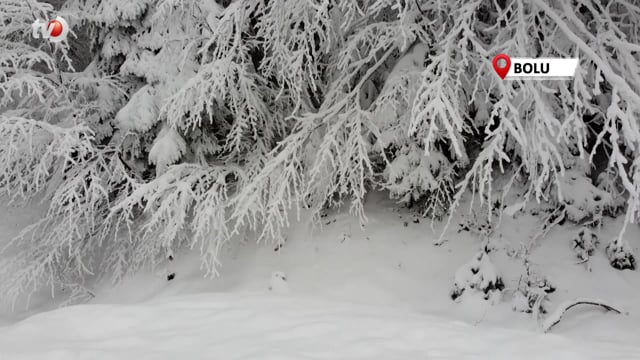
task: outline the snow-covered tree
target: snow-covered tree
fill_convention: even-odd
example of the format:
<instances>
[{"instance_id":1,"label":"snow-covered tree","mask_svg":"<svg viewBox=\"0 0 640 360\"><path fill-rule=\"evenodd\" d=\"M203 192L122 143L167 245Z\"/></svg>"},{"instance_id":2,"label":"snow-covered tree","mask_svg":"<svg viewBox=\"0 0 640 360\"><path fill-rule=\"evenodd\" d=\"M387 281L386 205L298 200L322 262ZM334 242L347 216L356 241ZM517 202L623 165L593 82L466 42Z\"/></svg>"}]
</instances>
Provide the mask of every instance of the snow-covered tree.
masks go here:
<instances>
[{"instance_id":1,"label":"snow-covered tree","mask_svg":"<svg viewBox=\"0 0 640 360\"><path fill-rule=\"evenodd\" d=\"M87 59L87 68L75 68L68 44L53 45L29 38L30 22L52 16L52 6L33 0L0 2L0 110L0 190L14 199L29 199L45 193L51 205L46 216L13 242L25 251L21 258L3 266L7 272L22 272L7 287L18 290L72 275L77 281L99 270L117 278L146 264L163 261L181 245L199 246L207 269L215 274L220 246L248 227L262 238L280 239L295 213L304 207L317 215L326 207L345 205L364 219L365 194L378 188L436 218L455 210L469 190L491 211L495 194L511 188L494 189L495 179L509 177L525 189L524 201L546 201L557 206L566 218L577 223L624 211L626 225L640 219L640 72L640 7L628 0L593 1L431 0L138 0L68 0L60 10L78 33L91 33L92 45L75 58ZM501 81L493 72L490 59L499 52L516 57L577 57L581 60L575 78L565 81ZM606 249L611 256L632 260L628 245L622 241L626 226Z\"/></svg>"},{"instance_id":2,"label":"snow-covered tree","mask_svg":"<svg viewBox=\"0 0 640 360\"><path fill-rule=\"evenodd\" d=\"M39 199L48 202L49 208L45 216L24 230L10 245L15 245L17 252L0 265L6 299L13 300L26 289L36 289L47 283L53 286L76 284L87 275L99 246L104 219L114 198L132 184L114 148L106 145L114 132L110 119L122 104L123 94L116 80L100 71L94 64L82 69L73 67L72 58L81 59L77 54L71 54L66 43L53 45L41 39L32 39L31 25L35 19L49 19L53 9L51 5L35 1L9 1L0 3L0 48L0 155L0 187L4 197L16 203Z\"/></svg>"}]
</instances>

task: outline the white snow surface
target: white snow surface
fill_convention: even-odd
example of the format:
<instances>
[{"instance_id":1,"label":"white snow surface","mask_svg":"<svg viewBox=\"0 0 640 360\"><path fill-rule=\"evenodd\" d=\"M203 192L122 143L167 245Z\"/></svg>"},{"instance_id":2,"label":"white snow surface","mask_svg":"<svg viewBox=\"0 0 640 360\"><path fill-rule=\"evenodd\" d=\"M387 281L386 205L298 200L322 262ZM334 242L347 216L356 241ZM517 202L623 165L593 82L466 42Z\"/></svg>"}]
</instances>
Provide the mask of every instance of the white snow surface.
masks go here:
<instances>
[{"instance_id":1,"label":"white snow surface","mask_svg":"<svg viewBox=\"0 0 640 360\"><path fill-rule=\"evenodd\" d=\"M174 254L175 260L138 274L115 287L105 284L86 284L97 296L87 304L56 309L63 298L49 299L47 290L34 296L31 308L0 309L0 360L27 359L284 359L640 359L640 271L616 271L609 266L602 243L590 259L591 271L577 262L570 242L580 226L565 225L555 229L532 250L531 263L558 288L549 297L550 314L561 304L576 298L598 298L624 311L621 316L592 307L577 307L565 313L561 322L545 335L531 315L513 311L513 294L523 270L519 261L505 254L535 233L540 220L525 209L512 218L506 216L494 236L491 260L507 286L500 302L494 305L471 295L458 304L449 297L457 269L470 261L483 242L470 232L457 232L457 217L442 246L433 246L443 224L435 224L434 230L424 218L414 224L415 218L404 210L394 210L392 202L372 195L367 204L368 221L362 229L357 220L341 212L330 213L322 219L323 228L311 231L303 220L293 226L282 248L275 251L273 244L257 244L251 233L233 243L223 254L220 278L204 279L197 253L185 250ZM0 241L11 237L41 210L0 208ZM613 221L598 234L604 243L618 234L621 220ZM638 255L639 226L628 229L626 238ZM286 278L285 283L274 283L274 274ZM167 281L166 274L175 273L175 280Z\"/></svg>"},{"instance_id":2,"label":"white snow surface","mask_svg":"<svg viewBox=\"0 0 640 360\"><path fill-rule=\"evenodd\" d=\"M603 342L592 343L588 346L558 335L539 334L503 329L487 330L436 316L416 314L391 308L335 303L292 297L280 297L263 294L212 294L174 298L134 305L89 305L72 307L38 315L16 325L0 330L0 348L4 359L94 359L304 359L574 359L637 359L638 348Z\"/></svg>"}]
</instances>

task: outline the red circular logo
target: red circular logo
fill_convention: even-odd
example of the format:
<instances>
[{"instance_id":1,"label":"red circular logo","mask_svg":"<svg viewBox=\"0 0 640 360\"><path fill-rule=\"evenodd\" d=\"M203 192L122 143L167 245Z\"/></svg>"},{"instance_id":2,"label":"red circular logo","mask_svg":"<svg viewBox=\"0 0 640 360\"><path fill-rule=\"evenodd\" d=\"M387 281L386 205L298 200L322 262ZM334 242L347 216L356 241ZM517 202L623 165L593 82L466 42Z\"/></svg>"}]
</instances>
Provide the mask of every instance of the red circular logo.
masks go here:
<instances>
[{"instance_id":1,"label":"red circular logo","mask_svg":"<svg viewBox=\"0 0 640 360\"><path fill-rule=\"evenodd\" d=\"M64 29L63 25L60 21L56 20L50 20L47 25L47 29L49 33L49 35L53 37L57 37L61 35Z\"/></svg>"}]
</instances>

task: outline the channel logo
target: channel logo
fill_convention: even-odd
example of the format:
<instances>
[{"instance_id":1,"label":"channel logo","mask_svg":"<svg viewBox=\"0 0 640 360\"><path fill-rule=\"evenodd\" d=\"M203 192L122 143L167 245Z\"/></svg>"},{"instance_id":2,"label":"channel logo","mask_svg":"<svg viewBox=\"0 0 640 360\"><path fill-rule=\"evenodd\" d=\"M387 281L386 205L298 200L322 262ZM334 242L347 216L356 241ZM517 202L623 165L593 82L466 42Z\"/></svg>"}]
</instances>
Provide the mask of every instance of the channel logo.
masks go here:
<instances>
[{"instance_id":1,"label":"channel logo","mask_svg":"<svg viewBox=\"0 0 640 360\"><path fill-rule=\"evenodd\" d=\"M47 22L39 19L35 21L32 25L32 36L35 38L40 38L47 39L53 43L57 43L61 42L65 40L68 34L69 30L69 25L63 18L58 16L54 19Z\"/></svg>"},{"instance_id":2,"label":"channel logo","mask_svg":"<svg viewBox=\"0 0 640 360\"><path fill-rule=\"evenodd\" d=\"M578 57L566 59L560 58L511 58L505 54L499 54L494 57L492 64L495 71L501 79L520 79L525 80L530 79L534 80L539 79L565 79L573 77L579 61Z\"/></svg>"}]
</instances>

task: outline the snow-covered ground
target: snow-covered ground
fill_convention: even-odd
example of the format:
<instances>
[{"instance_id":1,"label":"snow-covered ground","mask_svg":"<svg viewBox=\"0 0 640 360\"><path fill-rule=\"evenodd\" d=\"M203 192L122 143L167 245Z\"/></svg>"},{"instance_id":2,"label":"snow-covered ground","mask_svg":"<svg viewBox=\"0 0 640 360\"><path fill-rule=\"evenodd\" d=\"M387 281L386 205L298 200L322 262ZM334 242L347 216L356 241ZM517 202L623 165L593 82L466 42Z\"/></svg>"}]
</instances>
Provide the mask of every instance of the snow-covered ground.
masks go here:
<instances>
[{"instance_id":1,"label":"snow-covered ground","mask_svg":"<svg viewBox=\"0 0 640 360\"><path fill-rule=\"evenodd\" d=\"M577 265L570 243L578 227L567 224L552 231L532 253L532 263L558 287L550 296L549 310L572 298L600 298L626 311L621 316L596 308L580 307L570 310L550 333L542 333L531 315L512 311L511 293L523 272L521 263L500 250L490 254L507 287L502 300L493 306L471 296L454 303L449 296L456 270L478 252L481 240L468 232L457 233L460 218L456 218L442 246L434 246L441 223L433 230L423 218L417 224L408 212L394 210L391 203L375 195L368 201L368 223L361 229L357 220L341 213L331 213L323 219L323 230L310 231L303 221L292 228L284 247L276 251L271 244L255 244L250 234L245 241L229 247L222 258L221 278L203 279L196 253L177 253L174 261L131 278L116 287L94 285L95 298L88 304L44 312L55 307L55 302L39 297L30 311L3 312L4 326L0 328L0 359L309 359L640 359L640 274L636 271L617 271L609 267L601 244L591 261L591 273L583 264ZM516 248L536 231L537 217L524 213L516 219L506 218L494 235L502 249ZM2 237L14 233L29 215L28 211L13 209L3 217ZM638 254L639 228L634 224L627 235ZM599 233L604 242L617 231L615 222ZM287 282L273 283L272 273L281 272ZM175 272L175 279L167 282L166 275Z\"/></svg>"},{"instance_id":2,"label":"snow-covered ground","mask_svg":"<svg viewBox=\"0 0 640 360\"><path fill-rule=\"evenodd\" d=\"M164 299L135 305L83 305L38 315L11 327L0 330L0 347L5 359L202 359L488 359L636 359L640 348L609 342L585 342L558 335L528 333L523 331L500 328L485 329L445 318L392 308L328 302L303 297L254 294L226 293Z\"/></svg>"}]
</instances>

